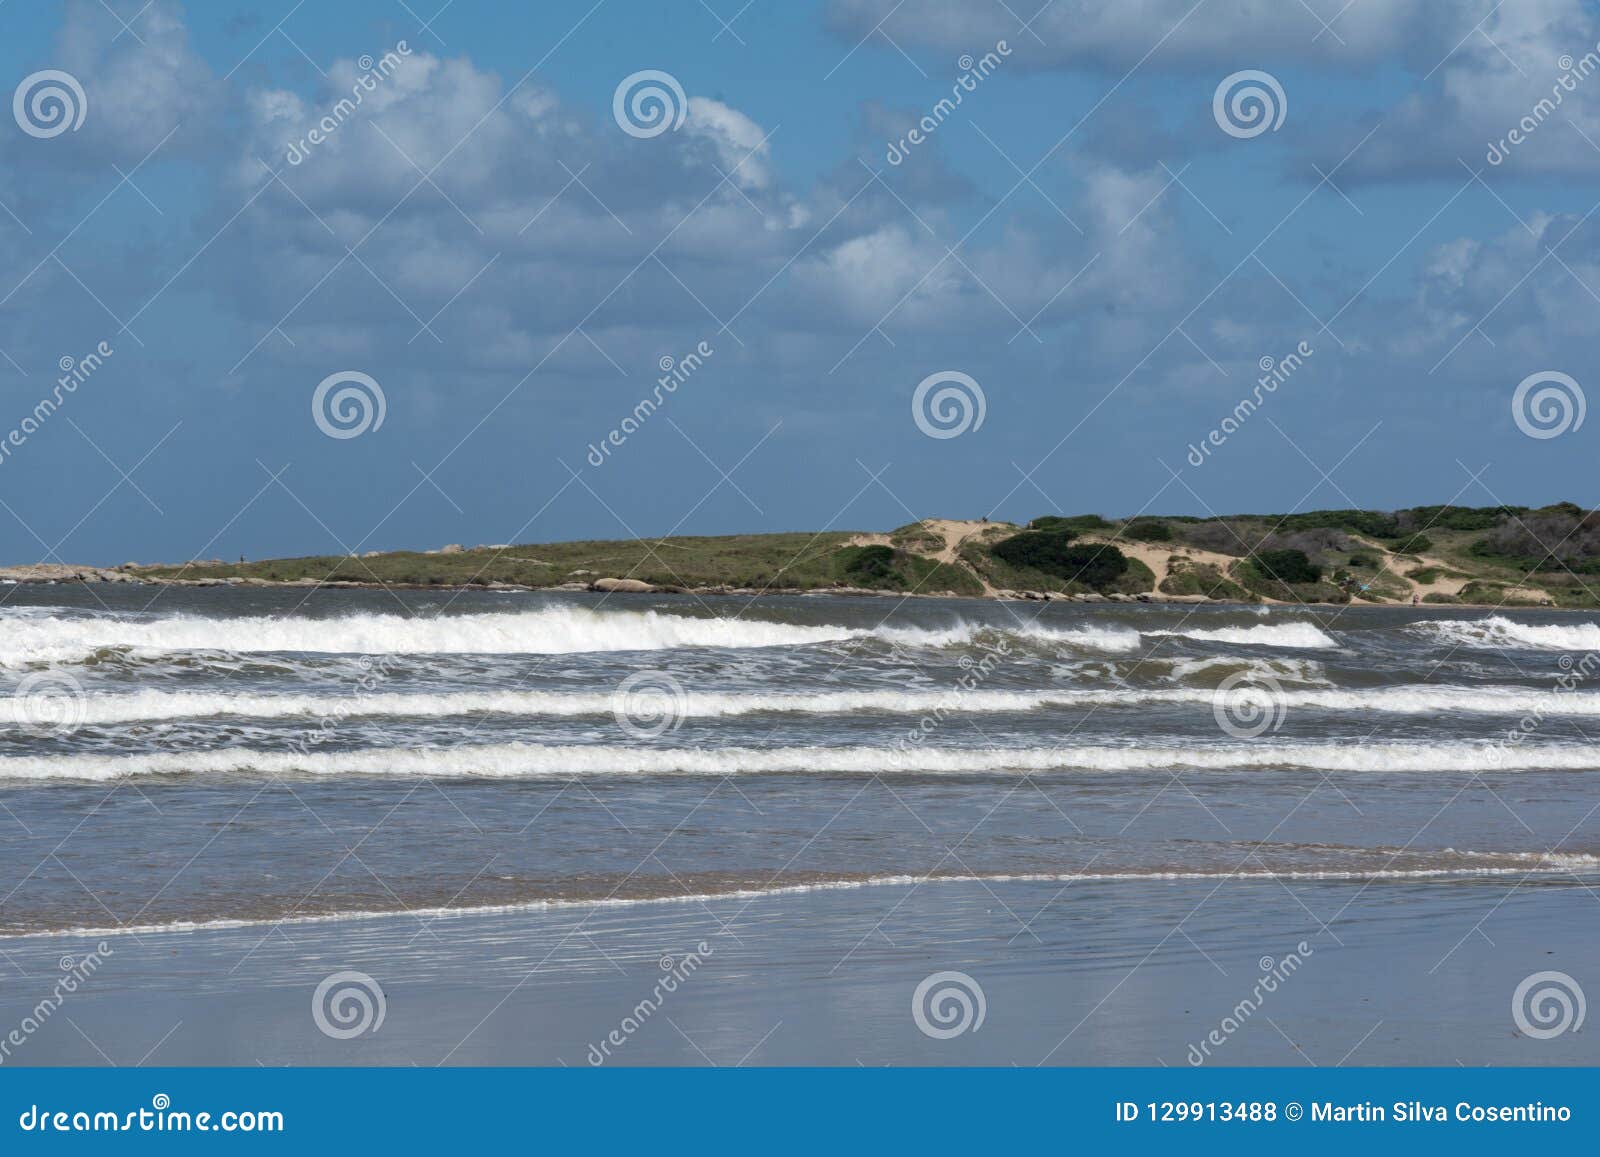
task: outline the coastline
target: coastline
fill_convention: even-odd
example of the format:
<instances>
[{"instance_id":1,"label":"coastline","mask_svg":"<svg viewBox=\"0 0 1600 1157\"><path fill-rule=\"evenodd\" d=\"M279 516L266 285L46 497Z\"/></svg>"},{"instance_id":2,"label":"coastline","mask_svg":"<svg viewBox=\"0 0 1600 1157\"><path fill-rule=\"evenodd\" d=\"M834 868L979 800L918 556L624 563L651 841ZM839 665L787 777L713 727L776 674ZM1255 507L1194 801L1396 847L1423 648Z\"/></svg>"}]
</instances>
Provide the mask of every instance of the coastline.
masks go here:
<instances>
[{"instance_id":1,"label":"coastline","mask_svg":"<svg viewBox=\"0 0 1600 1157\"><path fill-rule=\"evenodd\" d=\"M1203 595L1173 595L1156 591L1133 594L1068 593L1047 591L997 591L971 594L942 591L907 591L849 587L795 587L679 586L648 584L611 588L595 583L569 583L545 586L498 582L445 584L303 579L274 580L251 577L176 578L88 566L49 564L58 574L42 576L39 567L0 567L0 584L30 587L107 584L199 588L329 590L400 590L446 592L486 591L527 593L572 593L759 598L815 596L904 600L1031 602L1113 605L1117 604L1306 607L1398 607L1401 603L1355 597L1346 602L1313 600L1289 601L1261 596L1249 599L1216 598ZM1448 604L1425 604L1428 608L1470 611L1536 610L1546 612L1592 613L1595 608L1474 602L1456 602Z\"/></svg>"},{"instance_id":2,"label":"coastline","mask_svg":"<svg viewBox=\"0 0 1600 1157\"><path fill-rule=\"evenodd\" d=\"M1505 553L1483 528L1509 525L1500 511L1454 511L1447 526L1436 525L1450 508L1418 508L1406 513L1422 531L1401 531L1361 511L1308 512L1300 529L1279 530L1291 516L1242 516L1207 520L1142 517L1114 523L1098 516L1044 517L1023 525L985 519L923 519L889 531L810 531L442 547L228 561L218 558L108 566L44 563L0 568L2 583L56 583L523 592L548 591L751 598L824 594L850 597L1277 606L1422 605L1486 608L1597 609L1600 597L1577 569Z\"/></svg>"}]
</instances>

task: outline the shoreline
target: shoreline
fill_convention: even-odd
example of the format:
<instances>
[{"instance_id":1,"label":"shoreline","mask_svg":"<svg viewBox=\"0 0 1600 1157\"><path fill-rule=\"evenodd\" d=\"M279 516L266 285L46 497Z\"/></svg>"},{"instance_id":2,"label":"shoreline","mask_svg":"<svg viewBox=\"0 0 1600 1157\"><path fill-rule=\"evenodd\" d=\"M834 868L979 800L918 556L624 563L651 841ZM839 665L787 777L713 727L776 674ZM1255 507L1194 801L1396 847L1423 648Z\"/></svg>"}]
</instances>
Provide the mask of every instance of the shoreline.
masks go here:
<instances>
[{"instance_id":1,"label":"shoreline","mask_svg":"<svg viewBox=\"0 0 1600 1157\"><path fill-rule=\"evenodd\" d=\"M1167 594L1157 591L1129 594L1069 593L1046 591L996 591L976 594L888 590L854 587L787 587L675 586L640 583L614 587L599 585L605 581L537 586L502 582L443 584L301 579L273 580L255 577L175 578L107 568L59 566L61 574L47 577L38 574L39 567L0 568L0 584L23 587L118 585L240 589L351 590L397 590L459 593L473 591L532 593L659 595L758 598L826 596L833 597L999 602L1051 602L1093 605L1144 605L1316 608L1376 607L1426 609L1592 613L1598 608L1518 603L1420 603L1352 598L1348 602L1276 600L1263 596L1248 600ZM631 584L636 580L611 580Z\"/></svg>"}]
</instances>

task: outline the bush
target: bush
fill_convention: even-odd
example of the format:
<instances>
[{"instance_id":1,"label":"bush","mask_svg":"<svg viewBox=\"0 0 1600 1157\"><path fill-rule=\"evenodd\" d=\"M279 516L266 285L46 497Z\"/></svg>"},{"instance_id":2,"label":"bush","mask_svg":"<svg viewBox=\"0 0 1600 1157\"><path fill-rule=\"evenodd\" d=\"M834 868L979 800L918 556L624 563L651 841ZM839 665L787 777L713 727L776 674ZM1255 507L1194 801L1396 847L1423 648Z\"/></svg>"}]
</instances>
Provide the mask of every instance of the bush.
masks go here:
<instances>
[{"instance_id":1,"label":"bush","mask_svg":"<svg viewBox=\"0 0 1600 1157\"><path fill-rule=\"evenodd\" d=\"M1350 568L1363 569L1374 569L1378 566L1376 557L1368 554L1357 553L1350 556L1348 561Z\"/></svg>"},{"instance_id":2,"label":"bush","mask_svg":"<svg viewBox=\"0 0 1600 1157\"><path fill-rule=\"evenodd\" d=\"M1267 516L1271 522L1280 524L1280 529L1287 531L1318 529L1334 529L1345 530L1380 538L1393 537L1399 532L1396 515L1390 513L1348 509L1344 510L1316 511L1284 516Z\"/></svg>"},{"instance_id":3,"label":"bush","mask_svg":"<svg viewBox=\"0 0 1600 1157\"><path fill-rule=\"evenodd\" d=\"M1253 560L1257 570L1267 578L1288 584L1315 583L1321 580L1322 569L1311 562L1304 551L1293 549L1279 549L1259 552Z\"/></svg>"},{"instance_id":4,"label":"bush","mask_svg":"<svg viewBox=\"0 0 1600 1157\"><path fill-rule=\"evenodd\" d=\"M1426 526L1445 530L1472 531L1489 529L1497 525L1508 515L1527 513L1527 507L1504 506L1476 508L1436 505L1410 508L1396 513L1401 533Z\"/></svg>"},{"instance_id":5,"label":"bush","mask_svg":"<svg viewBox=\"0 0 1600 1157\"><path fill-rule=\"evenodd\" d=\"M1146 542L1167 542L1173 538L1172 528L1167 522L1157 519L1138 519L1127 524L1123 531L1123 536L1133 541Z\"/></svg>"},{"instance_id":6,"label":"bush","mask_svg":"<svg viewBox=\"0 0 1600 1157\"><path fill-rule=\"evenodd\" d=\"M1396 540L1392 547L1394 553L1414 554L1433 549L1434 543L1426 534L1418 533Z\"/></svg>"},{"instance_id":7,"label":"bush","mask_svg":"<svg viewBox=\"0 0 1600 1157\"><path fill-rule=\"evenodd\" d=\"M1071 548L1074 535L1066 530L1029 530L1009 537L993 545L992 554L1014 567L1036 569L1053 575L1059 574L1063 559Z\"/></svg>"},{"instance_id":8,"label":"bush","mask_svg":"<svg viewBox=\"0 0 1600 1157\"><path fill-rule=\"evenodd\" d=\"M842 576L861 585L871 585L895 578L895 552L891 547L880 545L869 545L858 547L848 547L838 552L839 569Z\"/></svg>"},{"instance_id":9,"label":"bush","mask_svg":"<svg viewBox=\"0 0 1600 1157\"><path fill-rule=\"evenodd\" d=\"M1210 520L1188 526L1183 530L1182 537L1185 542L1199 549L1235 556L1244 556L1254 546L1256 535L1245 525L1225 520Z\"/></svg>"},{"instance_id":10,"label":"bush","mask_svg":"<svg viewBox=\"0 0 1600 1157\"><path fill-rule=\"evenodd\" d=\"M1112 546L1073 546L1071 533L1056 531L1025 531L994 544L992 554L1013 567L1036 570L1048 575L1098 589L1112 582L1129 570L1129 559Z\"/></svg>"},{"instance_id":11,"label":"bush","mask_svg":"<svg viewBox=\"0 0 1600 1157\"><path fill-rule=\"evenodd\" d=\"M1112 546L1078 546L1068 548L1063 559L1067 569L1060 576L1086 585L1097 590L1107 587L1130 570L1130 560L1119 550ZM1151 583L1154 576L1148 572L1148 568L1144 568Z\"/></svg>"},{"instance_id":12,"label":"bush","mask_svg":"<svg viewBox=\"0 0 1600 1157\"><path fill-rule=\"evenodd\" d=\"M1225 576L1215 565L1203 563L1192 563L1187 560L1179 559L1171 563L1167 577L1161 582L1160 591L1170 595L1189 596L1200 595L1219 600L1254 601L1249 592Z\"/></svg>"},{"instance_id":13,"label":"bush","mask_svg":"<svg viewBox=\"0 0 1600 1157\"><path fill-rule=\"evenodd\" d=\"M1055 530L1075 532L1112 529L1113 524L1101 516L1091 514L1075 516L1043 516L1032 520L1028 525L1028 529L1043 531Z\"/></svg>"}]
</instances>

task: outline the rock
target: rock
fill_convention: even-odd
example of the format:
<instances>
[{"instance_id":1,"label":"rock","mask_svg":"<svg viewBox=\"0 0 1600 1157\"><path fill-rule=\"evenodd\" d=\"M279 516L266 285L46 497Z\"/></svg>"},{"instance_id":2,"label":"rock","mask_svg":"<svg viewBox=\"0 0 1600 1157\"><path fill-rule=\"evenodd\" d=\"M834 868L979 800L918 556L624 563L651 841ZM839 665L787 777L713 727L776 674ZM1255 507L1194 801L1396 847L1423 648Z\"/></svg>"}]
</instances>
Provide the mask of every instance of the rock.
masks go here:
<instances>
[{"instance_id":1,"label":"rock","mask_svg":"<svg viewBox=\"0 0 1600 1157\"><path fill-rule=\"evenodd\" d=\"M591 589L608 593L651 593L658 589L651 584L639 580L623 578L599 578L590 584Z\"/></svg>"},{"instance_id":2,"label":"rock","mask_svg":"<svg viewBox=\"0 0 1600 1157\"><path fill-rule=\"evenodd\" d=\"M478 551L503 551L511 548L511 544L480 544L472 549Z\"/></svg>"},{"instance_id":3,"label":"rock","mask_svg":"<svg viewBox=\"0 0 1600 1157\"><path fill-rule=\"evenodd\" d=\"M438 554L454 554L463 553L464 549L461 544L448 544L438 549Z\"/></svg>"},{"instance_id":4,"label":"rock","mask_svg":"<svg viewBox=\"0 0 1600 1157\"><path fill-rule=\"evenodd\" d=\"M373 550L375 551L368 551L360 557L371 559L370 558L380 557L384 552Z\"/></svg>"},{"instance_id":5,"label":"rock","mask_svg":"<svg viewBox=\"0 0 1600 1157\"><path fill-rule=\"evenodd\" d=\"M127 570L135 570L140 568L140 564L133 561L129 561L122 564L119 569L126 571Z\"/></svg>"},{"instance_id":6,"label":"rock","mask_svg":"<svg viewBox=\"0 0 1600 1157\"><path fill-rule=\"evenodd\" d=\"M565 582L550 589L569 591L587 591L590 589L587 583L580 582Z\"/></svg>"},{"instance_id":7,"label":"rock","mask_svg":"<svg viewBox=\"0 0 1600 1157\"><path fill-rule=\"evenodd\" d=\"M576 569L569 572L569 575L577 576L578 575L589 575L595 573L586 569Z\"/></svg>"}]
</instances>

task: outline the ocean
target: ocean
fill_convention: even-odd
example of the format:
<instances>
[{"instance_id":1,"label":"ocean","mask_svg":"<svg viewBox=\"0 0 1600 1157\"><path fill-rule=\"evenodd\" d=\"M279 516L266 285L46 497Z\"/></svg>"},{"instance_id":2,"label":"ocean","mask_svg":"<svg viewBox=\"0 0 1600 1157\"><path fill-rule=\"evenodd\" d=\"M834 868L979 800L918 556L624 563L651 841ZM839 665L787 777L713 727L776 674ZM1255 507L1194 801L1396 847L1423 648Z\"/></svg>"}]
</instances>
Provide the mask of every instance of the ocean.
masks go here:
<instances>
[{"instance_id":1,"label":"ocean","mask_svg":"<svg viewBox=\"0 0 1600 1157\"><path fill-rule=\"evenodd\" d=\"M1574 613L1400 607L1304 608L783 596L764 597L41 584L7 588L0 616L0 960L0 1017L20 1023L57 978L94 952L97 968L0 1063L127 1064L154 1045L153 1063L798 1063L1378 1063L1597 1063L1581 1031L1542 1039L1511 1014L1520 980L1553 970L1579 986L1594 955L1600 795L1600 625ZM320 981L362 976L379 1026L341 1036L308 1011Z\"/></svg>"}]
</instances>

